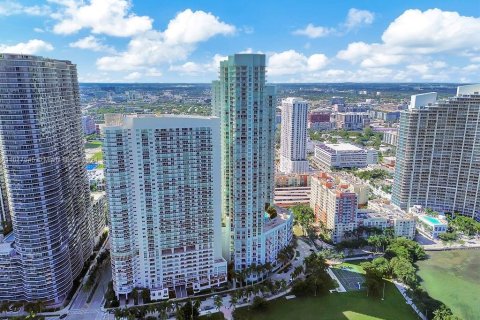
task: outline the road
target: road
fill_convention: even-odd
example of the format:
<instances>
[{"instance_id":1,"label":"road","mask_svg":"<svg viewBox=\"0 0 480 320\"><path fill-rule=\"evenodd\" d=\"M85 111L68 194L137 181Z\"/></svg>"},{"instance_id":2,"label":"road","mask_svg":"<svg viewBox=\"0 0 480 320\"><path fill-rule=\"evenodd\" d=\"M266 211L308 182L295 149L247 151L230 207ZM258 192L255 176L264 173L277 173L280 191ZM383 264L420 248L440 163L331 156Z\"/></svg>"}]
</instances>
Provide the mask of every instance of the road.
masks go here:
<instances>
[{"instance_id":1,"label":"road","mask_svg":"<svg viewBox=\"0 0 480 320\"><path fill-rule=\"evenodd\" d=\"M101 308L103 300L103 296L107 289L108 283L111 279L111 268L109 263L106 263L103 268L99 270L99 277L98 282L99 284L95 290L95 291L89 304L87 300L90 293L80 290L78 294L75 298L73 302L69 311L67 319L84 320L102 320L107 318L107 314L101 311Z\"/></svg>"}]
</instances>

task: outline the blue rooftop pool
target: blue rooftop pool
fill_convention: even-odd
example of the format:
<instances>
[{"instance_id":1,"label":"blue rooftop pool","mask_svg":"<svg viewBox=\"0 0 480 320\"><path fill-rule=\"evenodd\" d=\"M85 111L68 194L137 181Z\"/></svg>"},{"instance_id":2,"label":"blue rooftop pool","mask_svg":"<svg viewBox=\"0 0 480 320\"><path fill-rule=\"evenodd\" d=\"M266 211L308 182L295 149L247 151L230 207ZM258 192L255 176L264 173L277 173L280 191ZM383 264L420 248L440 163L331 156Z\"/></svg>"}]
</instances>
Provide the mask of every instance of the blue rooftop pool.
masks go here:
<instances>
[{"instance_id":1,"label":"blue rooftop pool","mask_svg":"<svg viewBox=\"0 0 480 320\"><path fill-rule=\"evenodd\" d=\"M431 223L432 224L436 225L440 225L444 223L440 222L437 218L431 216L425 215L426 216L422 216L421 219L425 220Z\"/></svg>"}]
</instances>

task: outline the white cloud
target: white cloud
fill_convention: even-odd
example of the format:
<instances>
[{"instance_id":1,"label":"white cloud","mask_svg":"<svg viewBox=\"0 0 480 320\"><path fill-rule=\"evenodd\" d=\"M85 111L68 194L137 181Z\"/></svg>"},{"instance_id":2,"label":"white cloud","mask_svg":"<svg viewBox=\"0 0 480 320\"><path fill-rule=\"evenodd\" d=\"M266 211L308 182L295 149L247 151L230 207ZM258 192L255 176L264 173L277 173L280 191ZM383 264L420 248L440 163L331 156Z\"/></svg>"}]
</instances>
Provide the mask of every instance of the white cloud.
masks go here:
<instances>
[{"instance_id":1,"label":"white cloud","mask_svg":"<svg viewBox=\"0 0 480 320\"><path fill-rule=\"evenodd\" d=\"M44 33L45 31L41 28L35 27L37 28L32 29L34 30L34 32L40 33Z\"/></svg>"},{"instance_id":2,"label":"white cloud","mask_svg":"<svg viewBox=\"0 0 480 320\"><path fill-rule=\"evenodd\" d=\"M147 16L138 16L131 12L131 2L127 0L92 0L84 2L80 2L68 0L51 0L64 8L60 11L52 15L53 18L60 21L53 27L53 31L58 34L72 34L84 29L90 29L93 34L103 34L120 37L126 37L136 35L152 29L152 24L153 20Z\"/></svg>"},{"instance_id":3,"label":"white cloud","mask_svg":"<svg viewBox=\"0 0 480 320\"><path fill-rule=\"evenodd\" d=\"M33 39L26 42L20 43L14 45L10 45L0 44L0 52L9 53L35 54L41 52L49 51L53 50L53 46L49 43L42 40L37 39Z\"/></svg>"},{"instance_id":4,"label":"white cloud","mask_svg":"<svg viewBox=\"0 0 480 320\"><path fill-rule=\"evenodd\" d=\"M416 9L414 10L408 10L392 22L382 35L382 39L385 44L390 47L395 47L402 51L413 51L419 53L431 53L449 51L461 49L469 49L480 42L480 18L462 16L455 12L443 11L439 9L430 9L423 12Z\"/></svg>"},{"instance_id":5,"label":"white cloud","mask_svg":"<svg viewBox=\"0 0 480 320\"><path fill-rule=\"evenodd\" d=\"M98 52L108 52L113 53L116 51L111 47L102 43L99 39L94 36L91 35L80 39L75 42L69 44L70 47L90 50Z\"/></svg>"},{"instance_id":6,"label":"white cloud","mask_svg":"<svg viewBox=\"0 0 480 320\"><path fill-rule=\"evenodd\" d=\"M372 24L374 20L374 13L366 10L362 10L351 8L348 13L345 22L341 23L338 27L334 28L330 28L321 26L316 26L310 22L304 29L297 29L291 33L295 35L306 36L313 39L327 36L333 34L341 35L343 31L347 32L357 28L363 25Z\"/></svg>"},{"instance_id":7,"label":"white cloud","mask_svg":"<svg viewBox=\"0 0 480 320\"><path fill-rule=\"evenodd\" d=\"M48 15L50 12L50 8L45 5L41 6L37 5L31 6L25 6L18 2L14 0L8 0L6 1L0 1L0 16L20 15L23 14L27 15L36 16Z\"/></svg>"},{"instance_id":8,"label":"white cloud","mask_svg":"<svg viewBox=\"0 0 480 320\"><path fill-rule=\"evenodd\" d=\"M127 50L115 55L103 57L97 60L97 67L102 70L113 70L117 71L130 70L149 67L164 63L172 63L187 59L191 52L195 50L197 44L217 35L229 35L234 33L236 29L233 25L226 24L210 13L206 13L202 11L193 11L186 9L185 11L178 13L176 17L169 22L167 29L163 32L152 30L143 33L133 37L129 42Z\"/></svg>"},{"instance_id":9,"label":"white cloud","mask_svg":"<svg viewBox=\"0 0 480 320\"><path fill-rule=\"evenodd\" d=\"M140 72L134 72L130 73L124 77L125 80L130 81L134 81L139 79L143 76L142 75Z\"/></svg>"},{"instance_id":10,"label":"white cloud","mask_svg":"<svg viewBox=\"0 0 480 320\"><path fill-rule=\"evenodd\" d=\"M469 64L471 65L467 65L461 69L467 72L473 72L479 70L480 70L480 65L478 64Z\"/></svg>"},{"instance_id":11,"label":"white cloud","mask_svg":"<svg viewBox=\"0 0 480 320\"><path fill-rule=\"evenodd\" d=\"M297 35L301 35L306 36L310 38L317 38L324 37L328 35L334 31L334 29L332 29L320 26L314 26L314 25L310 23L303 29L299 29L295 30L292 34Z\"/></svg>"},{"instance_id":12,"label":"white cloud","mask_svg":"<svg viewBox=\"0 0 480 320\"><path fill-rule=\"evenodd\" d=\"M166 29L163 34L164 41L169 44L192 44L204 41L216 35L230 35L235 33L235 27L219 20L219 18L209 13L202 11L197 11L193 12L191 9L187 9L182 12L178 13L174 19L170 21Z\"/></svg>"},{"instance_id":13,"label":"white cloud","mask_svg":"<svg viewBox=\"0 0 480 320\"><path fill-rule=\"evenodd\" d=\"M348 13L346 20L344 24L347 29L348 30L349 30L357 28L362 25L368 25L373 23L375 15L371 12L366 10L361 10L353 8L351 8Z\"/></svg>"},{"instance_id":14,"label":"white cloud","mask_svg":"<svg viewBox=\"0 0 480 320\"><path fill-rule=\"evenodd\" d=\"M192 75L194 76L202 74L215 73L219 69L220 61L226 60L228 57L217 54L212 57L211 62L203 63L197 63L189 61L181 65L174 65L170 66L169 70L177 72L183 75Z\"/></svg>"},{"instance_id":15,"label":"white cloud","mask_svg":"<svg viewBox=\"0 0 480 320\"><path fill-rule=\"evenodd\" d=\"M309 72L316 71L325 67L328 61L327 57L323 54L314 54L308 57L294 50L289 50L282 52L273 54L269 57L268 62L268 74L274 76L287 75L291 74L295 74L303 72Z\"/></svg>"},{"instance_id":16,"label":"white cloud","mask_svg":"<svg viewBox=\"0 0 480 320\"><path fill-rule=\"evenodd\" d=\"M451 53L460 55L465 50L475 50L474 44L480 43L480 18L466 17L454 12L449 12L436 9L431 9L423 12L419 10L407 10L392 22L384 32L382 36L383 42L370 44L362 42L350 43L347 48L337 53L337 58L349 61L353 64L359 64L363 67L380 67L394 65L408 61L412 65L420 65L432 59L428 55L447 51ZM438 62L441 67L445 67L445 62ZM429 64L429 68L434 67L433 63Z\"/></svg>"}]
</instances>

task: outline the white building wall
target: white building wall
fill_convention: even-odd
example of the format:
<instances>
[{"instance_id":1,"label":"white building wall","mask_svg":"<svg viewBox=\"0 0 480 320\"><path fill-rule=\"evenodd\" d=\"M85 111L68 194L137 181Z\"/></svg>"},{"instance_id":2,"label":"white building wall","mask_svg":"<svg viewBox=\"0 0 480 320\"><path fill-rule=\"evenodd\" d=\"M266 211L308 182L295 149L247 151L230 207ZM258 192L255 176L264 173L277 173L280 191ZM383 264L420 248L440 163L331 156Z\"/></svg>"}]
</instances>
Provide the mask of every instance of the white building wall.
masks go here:
<instances>
[{"instance_id":1,"label":"white building wall","mask_svg":"<svg viewBox=\"0 0 480 320\"><path fill-rule=\"evenodd\" d=\"M309 168L308 162L306 158L307 122L308 106L307 102L298 98L290 97L282 100L282 107L281 139L280 150L280 171L287 173L298 173L307 172Z\"/></svg>"}]
</instances>

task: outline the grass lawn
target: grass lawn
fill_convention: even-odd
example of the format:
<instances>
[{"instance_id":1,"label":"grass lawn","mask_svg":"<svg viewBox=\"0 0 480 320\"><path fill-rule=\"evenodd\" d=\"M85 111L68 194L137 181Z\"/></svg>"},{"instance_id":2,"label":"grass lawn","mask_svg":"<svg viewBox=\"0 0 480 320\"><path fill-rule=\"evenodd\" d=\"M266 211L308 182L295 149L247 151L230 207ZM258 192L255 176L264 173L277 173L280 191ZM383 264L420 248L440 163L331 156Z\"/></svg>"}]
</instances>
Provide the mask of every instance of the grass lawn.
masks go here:
<instances>
[{"instance_id":1,"label":"grass lawn","mask_svg":"<svg viewBox=\"0 0 480 320\"><path fill-rule=\"evenodd\" d=\"M428 252L429 259L417 262L419 269L418 274L422 280L421 284L432 297L441 301L451 308L455 315L459 316L463 319L478 319L480 312L480 250L474 249L470 250L455 250L436 252Z\"/></svg>"},{"instance_id":2,"label":"grass lawn","mask_svg":"<svg viewBox=\"0 0 480 320\"><path fill-rule=\"evenodd\" d=\"M297 225L294 225L293 228L293 232L295 236L300 237L304 236L303 232L301 227Z\"/></svg>"},{"instance_id":3,"label":"grass lawn","mask_svg":"<svg viewBox=\"0 0 480 320\"><path fill-rule=\"evenodd\" d=\"M392 283L386 281L385 298L384 302L377 298L368 298L365 291L338 293L333 293L318 297L298 298L287 300L284 297L270 302L266 311L262 312L251 311L245 308L239 309L244 320L254 319L271 320L288 320L292 319L305 320L378 320L376 319L395 320L399 319L406 320L411 320L418 319L411 307L407 305L404 299Z\"/></svg>"},{"instance_id":4,"label":"grass lawn","mask_svg":"<svg viewBox=\"0 0 480 320\"><path fill-rule=\"evenodd\" d=\"M200 316L199 319L202 320L224 320L225 318L221 312L217 312L209 315Z\"/></svg>"},{"instance_id":5,"label":"grass lawn","mask_svg":"<svg viewBox=\"0 0 480 320\"><path fill-rule=\"evenodd\" d=\"M85 144L85 148L87 149L91 149L98 148L102 146L102 142L101 141L97 141L93 140L95 141L90 141L86 143Z\"/></svg>"},{"instance_id":6,"label":"grass lawn","mask_svg":"<svg viewBox=\"0 0 480 320\"><path fill-rule=\"evenodd\" d=\"M103 159L103 155L102 151L100 151L95 153L90 157L89 161L90 160L92 162L96 162L94 163L101 161Z\"/></svg>"},{"instance_id":7,"label":"grass lawn","mask_svg":"<svg viewBox=\"0 0 480 320\"><path fill-rule=\"evenodd\" d=\"M361 266L359 264L368 260L352 260L354 261L343 262L342 264L334 266L334 268L339 268L344 267L348 269L350 271L365 274L365 272Z\"/></svg>"}]
</instances>

